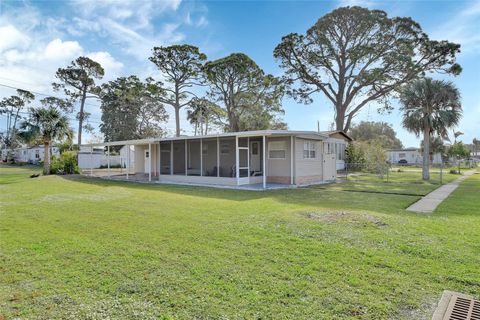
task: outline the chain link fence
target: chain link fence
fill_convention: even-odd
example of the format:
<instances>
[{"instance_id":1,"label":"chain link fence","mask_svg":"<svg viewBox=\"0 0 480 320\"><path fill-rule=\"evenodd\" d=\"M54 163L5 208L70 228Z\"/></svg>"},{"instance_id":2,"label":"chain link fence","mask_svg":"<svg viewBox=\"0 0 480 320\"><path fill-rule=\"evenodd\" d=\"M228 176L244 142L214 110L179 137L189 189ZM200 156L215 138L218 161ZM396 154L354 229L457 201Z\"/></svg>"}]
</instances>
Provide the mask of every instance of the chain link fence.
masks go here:
<instances>
[{"instance_id":1,"label":"chain link fence","mask_svg":"<svg viewBox=\"0 0 480 320\"><path fill-rule=\"evenodd\" d=\"M410 183L415 184L422 183L422 167L417 165L402 165L386 163L346 163L343 169L337 171L337 178L348 181L361 182L375 182ZM443 184L455 178L453 173L451 173L442 166L434 167L430 167L430 183L434 183Z\"/></svg>"}]
</instances>

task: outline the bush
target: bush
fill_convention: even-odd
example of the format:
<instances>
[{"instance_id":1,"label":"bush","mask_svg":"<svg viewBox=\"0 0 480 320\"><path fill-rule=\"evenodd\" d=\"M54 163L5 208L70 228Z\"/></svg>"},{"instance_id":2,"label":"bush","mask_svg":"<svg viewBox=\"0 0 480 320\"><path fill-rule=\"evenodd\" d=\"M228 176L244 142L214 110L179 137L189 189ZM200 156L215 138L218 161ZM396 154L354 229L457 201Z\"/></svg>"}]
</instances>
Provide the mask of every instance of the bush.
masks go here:
<instances>
[{"instance_id":1,"label":"bush","mask_svg":"<svg viewBox=\"0 0 480 320\"><path fill-rule=\"evenodd\" d=\"M59 156L61 157L56 157L52 159L50 171L51 174L76 174L80 173L80 171L77 162L77 156L76 152L70 151L66 151Z\"/></svg>"},{"instance_id":2,"label":"bush","mask_svg":"<svg viewBox=\"0 0 480 320\"><path fill-rule=\"evenodd\" d=\"M459 174L459 171L454 169L452 169L448 172L451 174Z\"/></svg>"}]
</instances>

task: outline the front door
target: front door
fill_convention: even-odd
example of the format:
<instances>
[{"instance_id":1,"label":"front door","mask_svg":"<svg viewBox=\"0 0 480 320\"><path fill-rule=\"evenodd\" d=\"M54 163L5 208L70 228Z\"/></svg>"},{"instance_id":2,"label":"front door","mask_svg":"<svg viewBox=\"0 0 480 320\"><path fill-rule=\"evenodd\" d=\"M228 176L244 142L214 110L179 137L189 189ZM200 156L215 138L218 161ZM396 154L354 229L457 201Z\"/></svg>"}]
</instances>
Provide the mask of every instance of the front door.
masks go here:
<instances>
[{"instance_id":1,"label":"front door","mask_svg":"<svg viewBox=\"0 0 480 320\"><path fill-rule=\"evenodd\" d=\"M256 172L260 172L261 170L260 151L260 142L258 141L251 141L250 144L250 170Z\"/></svg>"},{"instance_id":2,"label":"front door","mask_svg":"<svg viewBox=\"0 0 480 320\"><path fill-rule=\"evenodd\" d=\"M149 173L150 165L150 155L148 150L145 150L144 152L145 156L144 165L144 172L148 174Z\"/></svg>"}]
</instances>

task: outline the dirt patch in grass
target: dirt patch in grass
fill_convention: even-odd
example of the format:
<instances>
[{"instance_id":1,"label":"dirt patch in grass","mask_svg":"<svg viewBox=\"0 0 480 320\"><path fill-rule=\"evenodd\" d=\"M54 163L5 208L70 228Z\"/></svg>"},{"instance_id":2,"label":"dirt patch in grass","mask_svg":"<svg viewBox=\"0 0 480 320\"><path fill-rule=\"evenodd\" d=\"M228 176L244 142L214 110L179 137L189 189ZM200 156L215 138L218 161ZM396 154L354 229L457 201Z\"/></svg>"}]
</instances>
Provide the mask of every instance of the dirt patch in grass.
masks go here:
<instances>
[{"instance_id":1,"label":"dirt patch in grass","mask_svg":"<svg viewBox=\"0 0 480 320\"><path fill-rule=\"evenodd\" d=\"M379 228L383 228L389 225L377 217L370 214L364 213L359 213L347 211L332 211L320 212L310 211L308 212L303 212L300 214L309 219L317 220L328 223L336 223L340 222L345 223L353 223L366 226L374 226Z\"/></svg>"}]
</instances>

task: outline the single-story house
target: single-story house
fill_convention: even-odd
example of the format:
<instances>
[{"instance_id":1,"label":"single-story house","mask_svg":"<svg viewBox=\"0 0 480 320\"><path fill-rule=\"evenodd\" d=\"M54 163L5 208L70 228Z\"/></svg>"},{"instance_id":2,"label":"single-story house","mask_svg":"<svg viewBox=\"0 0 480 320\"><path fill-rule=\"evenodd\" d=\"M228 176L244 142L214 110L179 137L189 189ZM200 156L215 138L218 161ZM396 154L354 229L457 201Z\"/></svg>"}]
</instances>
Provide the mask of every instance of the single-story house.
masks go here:
<instances>
[{"instance_id":1,"label":"single-story house","mask_svg":"<svg viewBox=\"0 0 480 320\"><path fill-rule=\"evenodd\" d=\"M125 178L155 182L224 186L235 187L245 185L255 185L260 188L267 188L267 184L290 186L308 185L336 180L336 157L335 150L330 143L335 143L328 134L313 131L262 130L195 136L186 136L97 143L83 145L84 148L90 148L91 153L95 147L107 147L107 153L111 146L127 146L125 150L133 150L133 152L124 152L127 156Z\"/></svg>"},{"instance_id":2,"label":"single-story house","mask_svg":"<svg viewBox=\"0 0 480 320\"><path fill-rule=\"evenodd\" d=\"M405 148L403 149L392 149L387 151L388 161L393 164L402 164L421 165L423 162L423 156L420 148ZM434 165L441 165L442 161L441 154L437 153L432 156L431 163Z\"/></svg>"},{"instance_id":3,"label":"single-story house","mask_svg":"<svg viewBox=\"0 0 480 320\"><path fill-rule=\"evenodd\" d=\"M345 170L345 158L346 154L345 153L347 145L353 141L353 140L349 135L344 132L340 130L336 130L334 131L320 131L329 137L328 142L327 148L328 148L327 152L335 153L336 157L336 170Z\"/></svg>"},{"instance_id":4,"label":"single-story house","mask_svg":"<svg viewBox=\"0 0 480 320\"><path fill-rule=\"evenodd\" d=\"M44 145L27 146L25 145L20 147L13 150L13 157L16 162L25 163L36 164L44 160ZM60 154L58 147L54 146L50 146L50 156L59 156ZM5 159L10 150L6 150L2 149L2 154L0 158Z\"/></svg>"}]
</instances>

